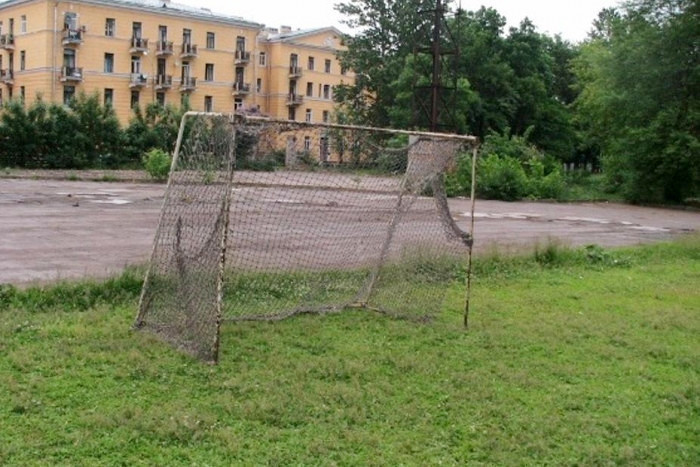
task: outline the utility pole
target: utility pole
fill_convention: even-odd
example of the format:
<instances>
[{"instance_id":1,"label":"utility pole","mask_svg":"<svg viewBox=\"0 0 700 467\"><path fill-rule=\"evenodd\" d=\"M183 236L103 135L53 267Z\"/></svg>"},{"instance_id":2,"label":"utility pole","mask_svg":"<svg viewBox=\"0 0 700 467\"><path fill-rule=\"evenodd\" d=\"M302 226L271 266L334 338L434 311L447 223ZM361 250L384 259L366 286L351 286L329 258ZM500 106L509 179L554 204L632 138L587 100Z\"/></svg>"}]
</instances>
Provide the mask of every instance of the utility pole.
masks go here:
<instances>
[{"instance_id":1,"label":"utility pole","mask_svg":"<svg viewBox=\"0 0 700 467\"><path fill-rule=\"evenodd\" d=\"M420 53L431 55L431 71L424 70L424 74L431 73L431 86L414 86L414 106L419 107L414 109L415 126L419 126L420 115L427 119L430 131L437 132L446 130L451 131L455 130L453 122L440 123L446 113L454 121L450 104L445 97L445 91L456 91L456 76L453 70L454 86L447 86L443 78L444 57L452 55L456 58L459 54L457 42L453 38L446 19L446 6L444 0L435 0L435 9L421 11L422 14L431 14L431 29L429 34L424 29L423 34L429 37L418 38L419 43L414 47L415 63L417 68L419 63L418 57ZM429 46L420 46L420 41L427 39L431 42ZM429 96L425 95L425 91L429 91ZM420 73L420 69L416 69L416 73ZM443 47L443 43L447 44L447 47Z\"/></svg>"}]
</instances>

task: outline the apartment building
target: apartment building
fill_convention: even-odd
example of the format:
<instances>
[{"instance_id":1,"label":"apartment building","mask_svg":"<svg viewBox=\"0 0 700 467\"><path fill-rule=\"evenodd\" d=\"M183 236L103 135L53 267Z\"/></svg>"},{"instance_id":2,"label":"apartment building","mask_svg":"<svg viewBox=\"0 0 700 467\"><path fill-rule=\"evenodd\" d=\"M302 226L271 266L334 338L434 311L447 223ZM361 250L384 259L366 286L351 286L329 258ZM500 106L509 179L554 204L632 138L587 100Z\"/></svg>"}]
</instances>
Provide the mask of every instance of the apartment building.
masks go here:
<instances>
[{"instance_id":1,"label":"apartment building","mask_svg":"<svg viewBox=\"0 0 700 467\"><path fill-rule=\"evenodd\" d=\"M98 93L105 102L112 105L122 123L128 122L135 108L154 102L182 104L186 99L193 110L223 112L252 109L273 117L315 121L329 119L333 109L332 87L348 80L335 57L335 52L341 45L341 33L332 27L300 32L285 28L280 31L265 29L262 24L164 0L9 0L0 3L0 100L15 98L34 100L38 95L47 101L67 103L79 92Z\"/></svg>"}]
</instances>

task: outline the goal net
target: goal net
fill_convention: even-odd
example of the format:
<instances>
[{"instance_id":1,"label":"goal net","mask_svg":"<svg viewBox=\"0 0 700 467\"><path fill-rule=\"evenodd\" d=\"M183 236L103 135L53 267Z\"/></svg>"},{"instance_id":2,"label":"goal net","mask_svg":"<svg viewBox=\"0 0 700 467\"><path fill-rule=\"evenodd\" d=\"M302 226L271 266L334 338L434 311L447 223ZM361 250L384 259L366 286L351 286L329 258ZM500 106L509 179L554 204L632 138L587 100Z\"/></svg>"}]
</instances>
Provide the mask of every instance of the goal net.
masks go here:
<instances>
[{"instance_id":1,"label":"goal net","mask_svg":"<svg viewBox=\"0 0 700 467\"><path fill-rule=\"evenodd\" d=\"M341 125L304 123L252 117L189 112L183 119L135 326L154 333L183 350L203 360L214 362L218 359L219 331L222 321L278 320L304 313L331 313L349 309L364 309L399 318L423 320L440 312L446 292L453 280L464 280L464 270L473 237L451 215L445 192L445 176L456 167L457 157L468 157L476 141L473 137L424 133Z\"/></svg>"}]
</instances>

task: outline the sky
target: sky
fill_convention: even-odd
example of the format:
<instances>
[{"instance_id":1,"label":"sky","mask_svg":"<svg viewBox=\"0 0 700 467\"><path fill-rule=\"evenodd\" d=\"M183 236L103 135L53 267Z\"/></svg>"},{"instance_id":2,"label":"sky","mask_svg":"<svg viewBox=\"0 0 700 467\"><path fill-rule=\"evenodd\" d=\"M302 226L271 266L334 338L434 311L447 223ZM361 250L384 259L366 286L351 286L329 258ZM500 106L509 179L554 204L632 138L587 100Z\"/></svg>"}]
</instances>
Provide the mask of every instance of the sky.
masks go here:
<instances>
[{"instance_id":1,"label":"sky","mask_svg":"<svg viewBox=\"0 0 700 467\"><path fill-rule=\"evenodd\" d=\"M494 8L508 20L508 26L517 26L524 17L529 17L537 27L539 31L551 34L561 34L564 39L575 42L585 39L593 21L601 9L617 5L619 0L462 0L462 8L469 10L476 10L482 5ZM332 7L339 0L208 0L205 6L213 11L238 16L273 27L288 25L296 29L303 29L328 26L335 26L345 32L352 32L341 23L341 17ZM194 6L203 6L201 0L175 0L179 2Z\"/></svg>"}]
</instances>

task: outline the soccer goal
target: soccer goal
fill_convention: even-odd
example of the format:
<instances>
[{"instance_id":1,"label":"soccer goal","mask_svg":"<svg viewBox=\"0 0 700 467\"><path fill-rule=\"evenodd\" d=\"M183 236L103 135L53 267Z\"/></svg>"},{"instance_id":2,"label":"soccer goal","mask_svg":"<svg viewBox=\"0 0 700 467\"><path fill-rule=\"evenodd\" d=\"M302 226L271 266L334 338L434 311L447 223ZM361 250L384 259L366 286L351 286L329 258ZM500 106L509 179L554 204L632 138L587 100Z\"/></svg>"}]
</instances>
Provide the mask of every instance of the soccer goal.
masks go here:
<instances>
[{"instance_id":1,"label":"soccer goal","mask_svg":"<svg viewBox=\"0 0 700 467\"><path fill-rule=\"evenodd\" d=\"M426 320L440 311L446 291L454 280L464 282L473 239L471 229L460 227L449 210L444 182L461 157L476 158L475 137L328 124L305 123L248 116L187 112L182 121L135 327L148 330L188 353L208 362L217 362L220 326L225 321L278 320L305 313L334 313L350 309L362 309L398 318Z\"/></svg>"}]
</instances>

